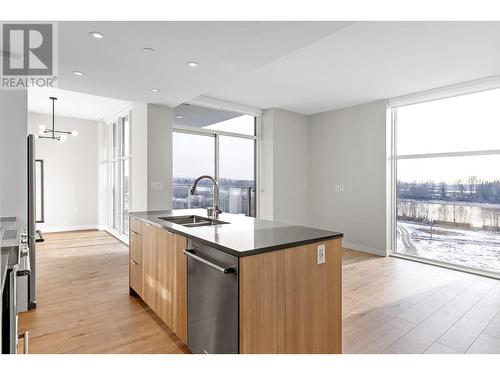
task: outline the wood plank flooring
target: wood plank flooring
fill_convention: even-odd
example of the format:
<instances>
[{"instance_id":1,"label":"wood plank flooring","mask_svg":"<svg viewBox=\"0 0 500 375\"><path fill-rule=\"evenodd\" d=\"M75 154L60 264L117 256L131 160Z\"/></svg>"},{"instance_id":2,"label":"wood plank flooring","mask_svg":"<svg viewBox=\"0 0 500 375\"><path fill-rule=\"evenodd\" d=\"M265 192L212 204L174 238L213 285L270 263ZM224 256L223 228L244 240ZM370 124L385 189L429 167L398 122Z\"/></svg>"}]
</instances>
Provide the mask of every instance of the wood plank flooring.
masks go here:
<instances>
[{"instance_id":1,"label":"wood plank flooring","mask_svg":"<svg viewBox=\"0 0 500 375\"><path fill-rule=\"evenodd\" d=\"M495 280L396 258L382 258L345 249L343 263L343 353L500 353L500 282ZM20 315L20 331L30 330L30 353L186 353L190 352L172 332L139 298L128 296L128 247L106 233L97 231L45 234L46 242L38 246L37 260L38 270L38 308Z\"/></svg>"},{"instance_id":2,"label":"wood plank flooring","mask_svg":"<svg viewBox=\"0 0 500 375\"><path fill-rule=\"evenodd\" d=\"M44 243L37 245L38 286L37 309L19 314L19 331L30 330L30 353L184 353L189 351L175 335L139 298L129 296L128 279L128 247L105 232L94 231L46 234Z\"/></svg>"},{"instance_id":3,"label":"wood plank flooring","mask_svg":"<svg viewBox=\"0 0 500 375\"><path fill-rule=\"evenodd\" d=\"M433 266L391 257L381 258L345 249L343 273L344 279L343 302L343 353L432 353L436 354L469 353L500 353L500 281Z\"/></svg>"}]
</instances>

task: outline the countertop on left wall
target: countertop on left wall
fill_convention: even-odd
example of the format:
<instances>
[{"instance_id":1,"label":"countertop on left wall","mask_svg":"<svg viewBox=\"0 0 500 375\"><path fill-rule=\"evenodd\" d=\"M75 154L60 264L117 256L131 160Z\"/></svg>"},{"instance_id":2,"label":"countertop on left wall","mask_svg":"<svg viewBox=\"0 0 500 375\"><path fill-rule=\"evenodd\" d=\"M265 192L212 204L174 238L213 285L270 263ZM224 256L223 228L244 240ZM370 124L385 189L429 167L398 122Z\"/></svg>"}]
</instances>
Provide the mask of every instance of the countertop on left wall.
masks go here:
<instances>
[{"instance_id":1,"label":"countertop on left wall","mask_svg":"<svg viewBox=\"0 0 500 375\"><path fill-rule=\"evenodd\" d=\"M8 218L0 218L0 243L1 261L0 265L1 285L1 291L3 292L7 270L14 265L18 263L19 241L18 242L19 235L17 231L19 230L16 218L10 217Z\"/></svg>"},{"instance_id":2,"label":"countertop on left wall","mask_svg":"<svg viewBox=\"0 0 500 375\"><path fill-rule=\"evenodd\" d=\"M1 292L3 292L7 270L8 260L9 262L9 256L10 252L8 252L1 250L1 266L0 270L1 280Z\"/></svg>"}]
</instances>

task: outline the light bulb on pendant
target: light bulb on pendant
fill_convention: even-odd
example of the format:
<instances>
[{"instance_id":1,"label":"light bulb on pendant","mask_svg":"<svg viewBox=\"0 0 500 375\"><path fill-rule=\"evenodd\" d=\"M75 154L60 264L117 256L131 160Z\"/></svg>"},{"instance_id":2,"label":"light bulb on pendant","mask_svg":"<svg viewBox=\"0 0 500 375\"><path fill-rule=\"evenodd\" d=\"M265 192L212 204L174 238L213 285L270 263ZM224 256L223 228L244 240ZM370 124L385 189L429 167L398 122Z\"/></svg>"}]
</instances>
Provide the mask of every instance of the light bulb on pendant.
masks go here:
<instances>
[{"instance_id":1,"label":"light bulb on pendant","mask_svg":"<svg viewBox=\"0 0 500 375\"><path fill-rule=\"evenodd\" d=\"M60 136L60 142L63 143L66 141L67 138L68 137L64 134Z\"/></svg>"},{"instance_id":2,"label":"light bulb on pendant","mask_svg":"<svg viewBox=\"0 0 500 375\"><path fill-rule=\"evenodd\" d=\"M46 129L45 124L44 126L43 124L39 126L39 132L43 132L41 133L45 132Z\"/></svg>"},{"instance_id":3,"label":"light bulb on pendant","mask_svg":"<svg viewBox=\"0 0 500 375\"><path fill-rule=\"evenodd\" d=\"M78 137L78 132L77 131L73 131L72 130L71 135L76 137L77 135Z\"/></svg>"}]
</instances>

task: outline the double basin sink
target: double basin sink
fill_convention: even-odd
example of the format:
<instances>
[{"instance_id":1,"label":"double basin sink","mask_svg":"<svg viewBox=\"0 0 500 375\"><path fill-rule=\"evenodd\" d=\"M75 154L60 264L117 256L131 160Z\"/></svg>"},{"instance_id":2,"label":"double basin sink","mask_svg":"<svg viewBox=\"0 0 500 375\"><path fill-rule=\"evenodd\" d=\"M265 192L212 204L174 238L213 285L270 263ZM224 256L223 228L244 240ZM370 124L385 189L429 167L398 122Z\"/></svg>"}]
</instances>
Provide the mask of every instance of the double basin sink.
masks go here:
<instances>
[{"instance_id":1,"label":"double basin sink","mask_svg":"<svg viewBox=\"0 0 500 375\"><path fill-rule=\"evenodd\" d=\"M167 221L174 224L181 225L187 227L198 227L211 226L223 224L228 224L230 223L219 220L200 216L192 215L182 216L163 217L159 217L159 219Z\"/></svg>"}]
</instances>

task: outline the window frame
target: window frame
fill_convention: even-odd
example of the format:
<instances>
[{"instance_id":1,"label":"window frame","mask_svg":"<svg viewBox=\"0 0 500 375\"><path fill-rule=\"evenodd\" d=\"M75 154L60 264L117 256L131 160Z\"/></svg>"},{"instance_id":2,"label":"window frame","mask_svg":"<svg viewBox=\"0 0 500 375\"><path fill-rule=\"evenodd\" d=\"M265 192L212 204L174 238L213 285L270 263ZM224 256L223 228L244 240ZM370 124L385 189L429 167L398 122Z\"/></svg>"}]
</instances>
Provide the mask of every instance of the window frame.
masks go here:
<instances>
[{"instance_id":1,"label":"window frame","mask_svg":"<svg viewBox=\"0 0 500 375\"><path fill-rule=\"evenodd\" d=\"M261 139L260 135L261 133L261 115L253 113L243 113L239 112L243 115L253 116L255 123L254 122L255 130L254 135L250 135L210 129L198 128L174 124L172 130L173 132L214 137L215 141L215 145L214 149L215 153L215 174L214 178L219 182L219 150L220 136L225 136L237 138L249 139L254 141L254 170L255 192L255 217L259 217L260 185Z\"/></svg>"},{"instance_id":2,"label":"window frame","mask_svg":"<svg viewBox=\"0 0 500 375\"><path fill-rule=\"evenodd\" d=\"M127 220L124 216L124 202L123 179L124 175L123 170L123 165L128 159L129 193L129 211L132 204L131 186L132 176L132 131L132 110L128 108L105 122L108 148L106 159L108 174L108 221L107 226L112 234L118 238L127 241L129 234L122 231L125 228L124 221ZM114 209L115 205L114 198L114 193L115 185L114 181L115 173L117 173L118 179L119 201L119 218L118 228L114 227L115 214ZM125 153L123 130L125 125L124 122L128 117L128 154ZM114 141L119 149L115 152ZM114 129L115 123L117 130L116 135ZM115 172L115 164L117 168Z\"/></svg>"},{"instance_id":3,"label":"window frame","mask_svg":"<svg viewBox=\"0 0 500 375\"><path fill-rule=\"evenodd\" d=\"M479 269L461 266L430 259L403 254L397 252L397 175L397 163L399 160L422 159L454 157L494 155L500 155L500 149L477 150L471 151L442 152L410 154L398 154L397 149L397 109L401 107L465 95L500 89L500 79L497 77L487 78L483 79L426 91L421 93L412 94L392 99L387 102L387 115L389 119L387 123L390 134L390 146L388 147L389 159L388 168L390 168L390 181L388 189L388 194L390 201L388 205L390 213L387 217L388 233L390 237L388 240L388 255L396 257L409 259L425 263L444 267L495 278L500 279L500 274Z\"/></svg>"}]
</instances>

